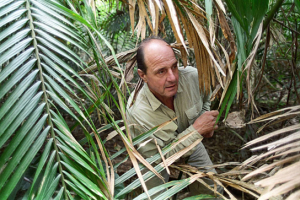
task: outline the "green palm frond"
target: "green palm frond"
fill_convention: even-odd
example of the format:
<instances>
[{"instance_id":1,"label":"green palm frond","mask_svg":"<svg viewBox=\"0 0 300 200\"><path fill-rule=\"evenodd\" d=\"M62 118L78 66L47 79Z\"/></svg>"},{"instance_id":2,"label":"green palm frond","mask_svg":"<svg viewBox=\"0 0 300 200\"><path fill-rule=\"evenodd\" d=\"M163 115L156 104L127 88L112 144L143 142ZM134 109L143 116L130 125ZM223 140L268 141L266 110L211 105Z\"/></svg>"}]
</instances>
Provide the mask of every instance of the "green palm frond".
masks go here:
<instances>
[{"instance_id":1,"label":"green palm frond","mask_svg":"<svg viewBox=\"0 0 300 200\"><path fill-rule=\"evenodd\" d=\"M69 16L73 12L68 10L63 5L50 1L22 0L18 1L1 1L0 6L0 100L0 147L1 151L0 160L0 193L1 199L7 199L11 194L18 183L22 182L24 172L32 167L37 169L30 188L25 195L29 199L71 199L71 191L75 191L82 199L109 199L111 195L107 184L106 173L102 165L97 146L91 137L87 139L92 146L93 155L97 158L93 160L72 135L70 130L62 115L70 114L83 128L83 132L89 135L87 129L88 127L96 132L95 126L90 120L80 99L92 100L83 88L88 85L77 73L74 69L85 67L84 63L71 48L73 46L85 53L87 48L78 28L74 26ZM39 157L38 165L33 165L34 159ZM87 125L83 125L83 119Z\"/></svg>"}]
</instances>

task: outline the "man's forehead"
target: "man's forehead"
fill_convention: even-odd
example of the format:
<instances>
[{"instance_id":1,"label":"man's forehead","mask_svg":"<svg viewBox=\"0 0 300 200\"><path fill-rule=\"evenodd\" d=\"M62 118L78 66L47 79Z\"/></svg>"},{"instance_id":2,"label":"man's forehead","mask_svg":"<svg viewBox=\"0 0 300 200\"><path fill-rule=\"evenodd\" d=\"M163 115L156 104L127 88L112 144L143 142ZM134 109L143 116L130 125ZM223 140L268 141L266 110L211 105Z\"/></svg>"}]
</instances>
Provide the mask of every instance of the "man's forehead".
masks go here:
<instances>
[{"instance_id":1,"label":"man's forehead","mask_svg":"<svg viewBox=\"0 0 300 200\"><path fill-rule=\"evenodd\" d=\"M171 48L171 46L167 43L162 40L154 39L150 41L147 43L143 45L145 45L144 48L145 50L149 49L153 49L158 48L158 49L162 47L167 47Z\"/></svg>"}]
</instances>

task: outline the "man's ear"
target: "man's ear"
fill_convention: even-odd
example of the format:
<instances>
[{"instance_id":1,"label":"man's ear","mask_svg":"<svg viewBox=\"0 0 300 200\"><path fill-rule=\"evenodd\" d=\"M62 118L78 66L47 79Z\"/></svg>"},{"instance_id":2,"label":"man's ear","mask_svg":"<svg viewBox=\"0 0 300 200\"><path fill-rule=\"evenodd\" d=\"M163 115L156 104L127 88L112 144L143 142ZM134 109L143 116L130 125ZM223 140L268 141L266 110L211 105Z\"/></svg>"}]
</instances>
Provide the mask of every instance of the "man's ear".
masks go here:
<instances>
[{"instance_id":1,"label":"man's ear","mask_svg":"<svg viewBox=\"0 0 300 200\"><path fill-rule=\"evenodd\" d=\"M147 83L147 77L145 73L140 69L138 69L137 73L138 71L138 74L142 80L146 83Z\"/></svg>"}]
</instances>

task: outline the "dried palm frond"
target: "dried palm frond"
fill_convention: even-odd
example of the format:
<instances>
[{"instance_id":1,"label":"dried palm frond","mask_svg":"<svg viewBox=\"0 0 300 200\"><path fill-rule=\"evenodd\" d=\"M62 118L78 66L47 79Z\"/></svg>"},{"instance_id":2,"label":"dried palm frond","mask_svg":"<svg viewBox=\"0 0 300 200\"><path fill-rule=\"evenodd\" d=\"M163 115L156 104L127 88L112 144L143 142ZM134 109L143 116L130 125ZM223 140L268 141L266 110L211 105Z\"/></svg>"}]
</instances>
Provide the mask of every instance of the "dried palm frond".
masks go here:
<instances>
[{"instance_id":1,"label":"dried palm frond","mask_svg":"<svg viewBox=\"0 0 300 200\"><path fill-rule=\"evenodd\" d=\"M258 187L264 189L259 199L268 199L277 197L284 198L290 195L289 199L299 196L300 172L299 170L300 166L300 124L295 124L270 133L255 139L247 143L243 148L247 148L251 146L259 145L251 148L251 151L258 151L259 149L260 154L252 157L242 163L242 165L232 169L237 172L257 168L253 171L245 175L240 181L253 184ZM285 108L275 112L264 115L250 122L252 123L270 120L274 122L274 120L280 121L279 118L288 116L293 117L298 114L299 106L295 106L293 107ZM228 173L232 176L233 173Z\"/></svg>"},{"instance_id":2,"label":"dried palm frond","mask_svg":"<svg viewBox=\"0 0 300 200\"><path fill-rule=\"evenodd\" d=\"M223 34L227 40L230 47L230 55L225 51L226 47L221 46L221 43L216 40L215 33L213 26L212 20L210 20L211 23L209 31L206 27L206 21L205 12L196 1L177 1L176 3L170 0L151 0L147 1L147 5L143 0L136 0L138 1L128 0L131 25L131 29L136 31L137 37L143 39L146 37L146 32L150 30L149 34L156 35L160 32L163 32L165 14L168 18L174 35L176 39L176 43L182 45L179 49L181 53L181 58L184 66L187 66L188 49L186 45L187 43L192 51L193 50L198 71L199 79L199 84L200 90L209 93L211 90L211 85L215 86L215 74L216 74L221 85L224 87L226 80L221 78L220 74L225 77L229 73L231 78L233 73L231 65L235 57L236 46L230 31L228 24L224 15L225 11L223 3L219 1L214 2L218 11L218 15ZM219 55L219 52L223 52L226 58L225 63L220 58L224 56ZM139 17L137 23L135 23L135 12L138 12ZM216 50L215 42L221 51ZM226 72L222 66L227 66ZM188 44L184 39L186 36Z\"/></svg>"},{"instance_id":3,"label":"dried palm frond","mask_svg":"<svg viewBox=\"0 0 300 200\"><path fill-rule=\"evenodd\" d=\"M258 153L241 163L226 163L222 165L206 166L215 168L227 166L228 167L236 165L233 169L224 173L218 174L211 177L207 175L209 174L203 175L213 179L220 185L229 186L241 191L249 194L258 199L297 199L300 194L300 169L300 124L295 124L272 132L255 139L247 143L243 148L253 147L250 150ZM293 117L299 112L299 106L294 106L264 115L251 121L250 123L271 121L276 122L281 122L280 118L288 116ZM179 167L173 167L191 176L195 173L199 173L200 172L188 165L179 165ZM231 199L236 199L229 191L225 190Z\"/></svg>"},{"instance_id":4,"label":"dried palm frond","mask_svg":"<svg viewBox=\"0 0 300 200\"><path fill-rule=\"evenodd\" d=\"M122 63L126 62L132 58L135 55L137 48L135 48L127 51L116 54L115 56L118 61L118 63L122 64ZM116 62L114 56L110 56L106 58L105 57L105 62L108 66L112 66L116 65ZM80 72L79 73L79 74L92 73L92 71L96 70L97 68L97 64L93 65Z\"/></svg>"}]
</instances>

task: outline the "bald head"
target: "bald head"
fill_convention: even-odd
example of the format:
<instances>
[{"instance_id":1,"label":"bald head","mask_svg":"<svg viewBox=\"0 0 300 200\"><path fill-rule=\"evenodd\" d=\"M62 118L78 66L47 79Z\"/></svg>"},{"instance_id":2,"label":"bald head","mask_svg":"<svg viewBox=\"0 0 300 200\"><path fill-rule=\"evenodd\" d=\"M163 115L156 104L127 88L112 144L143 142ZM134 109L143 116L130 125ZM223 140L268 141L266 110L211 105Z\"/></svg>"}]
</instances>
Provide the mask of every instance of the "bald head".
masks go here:
<instances>
[{"instance_id":1,"label":"bald head","mask_svg":"<svg viewBox=\"0 0 300 200\"><path fill-rule=\"evenodd\" d=\"M151 37L144 39L140 44L137 51L137 57L136 55L137 61L138 69L142 70L146 75L147 71L147 68L146 61L145 57L153 52L159 52L160 50L160 45L164 46L164 45L168 46L170 45L161 38L157 36L151 36Z\"/></svg>"}]
</instances>

